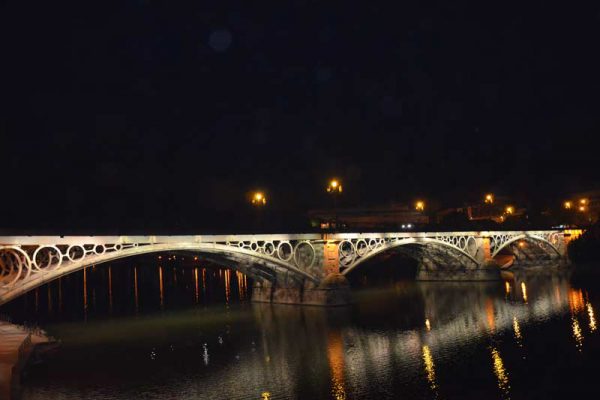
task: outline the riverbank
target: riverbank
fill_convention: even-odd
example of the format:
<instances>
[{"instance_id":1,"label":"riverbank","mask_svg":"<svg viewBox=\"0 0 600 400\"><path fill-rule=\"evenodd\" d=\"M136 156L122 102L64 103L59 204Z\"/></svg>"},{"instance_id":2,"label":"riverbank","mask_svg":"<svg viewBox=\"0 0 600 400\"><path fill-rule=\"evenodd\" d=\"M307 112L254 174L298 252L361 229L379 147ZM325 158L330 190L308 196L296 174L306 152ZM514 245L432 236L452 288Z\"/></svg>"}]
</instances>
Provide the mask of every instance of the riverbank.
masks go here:
<instances>
[{"instance_id":1,"label":"riverbank","mask_svg":"<svg viewBox=\"0 0 600 400\"><path fill-rule=\"evenodd\" d=\"M36 346L40 344L49 342L48 338L41 332L31 332L24 327L0 320L0 399L9 399L13 400L17 398L16 394L20 385L21 375L26 365Z\"/></svg>"}]
</instances>

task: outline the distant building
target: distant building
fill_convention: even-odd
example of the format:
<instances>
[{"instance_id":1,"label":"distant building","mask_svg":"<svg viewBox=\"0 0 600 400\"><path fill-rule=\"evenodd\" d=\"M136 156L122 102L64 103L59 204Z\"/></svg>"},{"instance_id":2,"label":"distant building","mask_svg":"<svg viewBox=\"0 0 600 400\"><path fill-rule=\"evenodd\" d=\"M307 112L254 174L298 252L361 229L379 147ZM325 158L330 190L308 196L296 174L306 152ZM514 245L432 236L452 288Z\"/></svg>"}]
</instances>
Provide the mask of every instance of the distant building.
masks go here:
<instances>
[{"instance_id":1,"label":"distant building","mask_svg":"<svg viewBox=\"0 0 600 400\"><path fill-rule=\"evenodd\" d=\"M406 205L394 203L387 206L380 206L356 208L342 208L335 210L330 209L314 210L309 211L308 216L313 226L318 226L322 229L328 229L334 226L336 218L338 227L354 228L360 230L392 229L397 230L409 230L419 225L424 225L429 223L429 217L420 211L417 211Z\"/></svg>"},{"instance_id":2,"label":"distant building","mask_svg":"<svg viewBox=\"0 0 600 400\"><path fill-rule=\"evenodd\" d=\"M444 218L451 214L463 214L471 221L476 221L491 220L500 223L504 222L507 218L512 217L521 216L526 213L526 208L520 208L510 205L506 205L502 206L497 204L473 204L455 208L448 208L440 210L436 213L436 219L438 223L442 222Z\"/></svg>"}]
</instances>

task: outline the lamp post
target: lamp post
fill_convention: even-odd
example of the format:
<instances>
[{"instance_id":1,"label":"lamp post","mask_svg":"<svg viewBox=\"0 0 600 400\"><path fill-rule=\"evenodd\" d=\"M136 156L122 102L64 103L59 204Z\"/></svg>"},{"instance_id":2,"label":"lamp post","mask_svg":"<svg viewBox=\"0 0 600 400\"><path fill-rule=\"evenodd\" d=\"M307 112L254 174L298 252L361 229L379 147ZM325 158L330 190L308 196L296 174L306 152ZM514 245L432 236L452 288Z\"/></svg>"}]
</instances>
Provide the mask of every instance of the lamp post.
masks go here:
<instances>
[{"instance_id":1,"label":"lamp post","mask_svg":"<svg viewBox=\"0 0 600 400\"><path fill-rule=\"evenodd\" d=\"M256 206L257 207L261 207L266 205L266 197L264 193L259 191L256 191L252 196L252 200L251 198L252 205Z\"/></svg>"},{"instance_id":2,"label":"lamp post","mask_svg":"<svg viewBox=\"0 0 600 400\"><path fill-rule=\"evenodd\" d=\"M417 200L415 204L415 210L423 212L425 209L425 202L421 200Z\"/></svg>"},{"instance_id":3,"label":"lamp post","mask_svg":"<svg viewBox=\"0 0 600 400\"><path fill-rule=\"evenodd\" d=\"M327 193L328 193L333 197L334 213L334 223L337 229L338 220L337 222L337 196L341 194L343 189L342 190L342 185L340 181L337 179L331 179L326 189Z\"/></svg>"},{"instance_id":4,"label":"lamp post","mask_svg":"<svg viewBox=\"0 0 600 400\"><path fill-rule=\"evenodd\" d=\"M262 215L261 209L265 207L267 201L265 193L260 191L255 191L251 196L251 204L257 209L256 214L257 219L256 224L258 229L262 229L262 222L261 213Z\"/></svg>"}]
</instances>

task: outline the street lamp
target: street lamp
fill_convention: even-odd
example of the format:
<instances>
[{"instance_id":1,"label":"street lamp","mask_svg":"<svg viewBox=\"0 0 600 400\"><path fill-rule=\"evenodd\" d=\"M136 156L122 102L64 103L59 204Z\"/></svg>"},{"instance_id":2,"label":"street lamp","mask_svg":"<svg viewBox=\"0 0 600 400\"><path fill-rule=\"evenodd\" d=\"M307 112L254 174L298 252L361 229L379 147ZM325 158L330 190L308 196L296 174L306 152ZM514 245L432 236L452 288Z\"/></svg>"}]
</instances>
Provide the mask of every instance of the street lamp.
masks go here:
<instances>
[{"instance_id":1,"label":"street lamp","mask_svg":"<svg viewBox=\"0 0 600 400\"><path fill-rule=\"evenodd\" d=\"M418 211L424 211L425 206L425 202L420 200L415 203L415 210Z\"/></svg>"},{"instance_id":2,"label":"street lamp","mask_svg":"<svg viewBox=\"0 0 600 400\"><path fill-rule=\"evenodd\" d=\"M565 209L571 209L572 207L572 202L570 201L565 201L563 205Z\"/></svg>"},{"instance_id":3,"label":"street lamp","mask_svg":"<svg viewBox=\"0 0 600 400\"><path fill-rule=\"evenodd\" d=\"M333 194L338 193L342 193L342 186L338 179L332 179L326 189L328 193L332 193Z\"/></svg>"},{"instance_id":4,"label":"street lamp","mask_svg":"<svg viewBox=\"0 0 600 400\"><path fill-rule=\"evenodd\" d=\"M257 230L263 230L263 209L265 208L267 200L264 192L259 191L255 191L255 192L251 194L251 202L252 206L256 209L255 216L256 220L255 221L255 225Z\"/></svg>"},{"instance_id":5,"label":"street lamp","mask_svg":"<svg viewBox=\"0 0 600 400\"><path fill-rule=\"evenodd\" d=\"M336 180L335 178L330 180L328 185L326 189L327 193L331 194L333 198L334 214L334 223L337 229L337 196L341 194L342 192L342 186L341 182L337 179Z\"/></svg>"},{"instance_id":6,"label":"street lamp","mask_svg":"<svg viewBox=\"0 0 600 400\"><path fill-rule=\"evenodd\" d=\"M251 203L255 206L262 206L266 205L266 197L264 193L260 192L255 192L252 196Z\"/></svg>"},{"instance_id":7,"label":"street lamp","mask_svg":"<svg viewBox=\"0 0 600 400\"><path fill-rule=\"evenodd\" d=\"M514 212L514 207L512 206L507 206L505 209L505 213L508 215L512 215Z\"/></svg>"},{"instance_id":8,"label":"street lamp","mask_svg":"<svg viewBox=\"0 0 600 400\"><path fill-rule=\"evenodd\" d=\"M494 198L493 194L489 193L485 195L484 202L487 204L493 204L494 200Z\"/></svg>"}]
</instances>

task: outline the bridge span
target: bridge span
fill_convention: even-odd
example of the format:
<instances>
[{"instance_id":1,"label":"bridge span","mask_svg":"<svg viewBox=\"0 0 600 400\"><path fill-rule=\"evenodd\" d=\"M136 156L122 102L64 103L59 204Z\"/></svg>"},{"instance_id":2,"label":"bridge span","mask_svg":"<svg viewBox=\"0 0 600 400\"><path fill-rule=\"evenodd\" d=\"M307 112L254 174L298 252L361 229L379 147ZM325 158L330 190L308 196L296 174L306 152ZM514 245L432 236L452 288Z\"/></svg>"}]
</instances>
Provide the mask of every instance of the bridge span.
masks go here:
<instances>
[{"instance_id":1,"label":"bridge span","mask_svg":"<svg viewBox=\"0 0 600 400\"><path fill-rule=\"evenodd\" d=\"M240 271L254 278L253 301L297 304L338 305L349 302L349 290L345 276L366 263L386 254L400 253L418 260L417 280L486 280L499 279L500 268L494 258L503 253L513 254L516 264L552 262L566 259L566 235L558 230L540 231L434 232L304 234L214 235L154 236L0 236L0 305L48 282L86 267L126 257L152 253L177 251L194 253L200 257Z\"/></svg>"}]
</instances>

